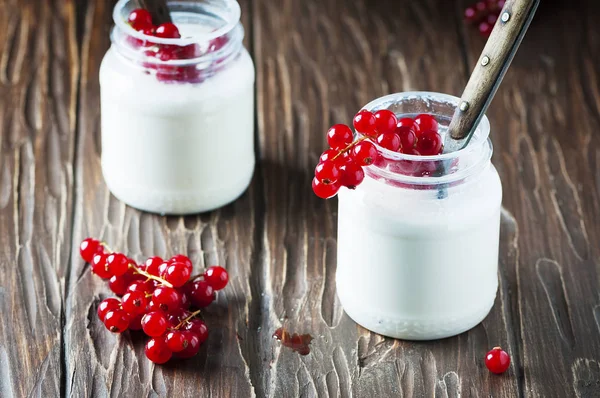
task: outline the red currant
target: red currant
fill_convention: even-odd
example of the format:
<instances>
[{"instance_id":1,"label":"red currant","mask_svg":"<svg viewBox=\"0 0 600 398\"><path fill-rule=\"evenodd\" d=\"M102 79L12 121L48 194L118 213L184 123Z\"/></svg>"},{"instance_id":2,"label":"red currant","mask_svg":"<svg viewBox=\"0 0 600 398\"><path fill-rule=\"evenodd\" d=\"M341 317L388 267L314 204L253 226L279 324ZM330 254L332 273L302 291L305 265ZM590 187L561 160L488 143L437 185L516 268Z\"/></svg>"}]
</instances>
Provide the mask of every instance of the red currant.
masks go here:
<instances>
[{"instance_id":1,"label":"red currant","mask_svg":"<svg viewBox=\"0 0 600 398\"><path fill-rule=\"evenodd\" d=\"M167 362L172 356L172 352L169 348L163 337L156 337L158 338L153 338L148 341L145 346L145 354L149 360L157 364L163 364Z\"/></svg>"},{"instance_id":2,"label":"red currant","mask_svg":"<svg viewBox=\"0 0 600 398\"><path fill-rule=\"evenodd\" d=\"M322 153L319 159L319 163L321 163L327 161L333 161L333 160L335 157L337 162L337 160L336 156L338 156L338 151L332 149L328 149Z\"/></svg>"},{"instance_id":3,"label":"red currant","mask_svg":"<svg viewBox=\"0 0 600 398\"><path fill-rule=\"evenodd\" d=\"M177 353L177 357L183 359L191 358L197 354L200 348L201 344L197 335L189 331L184 331L183 334L188 343L187 347L181 351Z\"/></svg>"},{"instance_id":4,"label":"red currant","mask_svg":"<svg viewBox=\"0 0 600 398\"><path fill-rule=\"evenodd\" d=\"M149 294L154 291L154 287L151 281L146 281L138 280L133 282L128 286L127 291L130 292L135 292L133 291L140 292L145 294Z\"/></svg>"},{"instance_id":5,"label":"red currant","mask_svg":"<svg viewBox=\"0 0 600 398\"><path fill-rule=\"evenodd\" d=\"M155 35L158 37L162 38L175 39L181 38L181 36L177 26L172 23L167 23L160 24L156 29Z\"/></svg>"},{"instance_id":6,"label":"red currant","mask_svg":"<svg viewBox=\"0 0 600 398\"><path fill-rule=\"evenodd\" d=\"M441 137L437 132L432 130L428 130L421 133L421 135L419 136L416 148L421 155L426 156L431 156L440 154L442 147L442 141Z\"/></svg>"},{"instance_id":7,"label":"red currant","mask_svg":"<svg viewBox=\"0 0 600 398\"><path fill-rule=\"evenodd\" d=\"M432 130L436 132L438 131L438 123L436 119L432 116L427 114L420 114L414 118L414 122L418 127L418 131L416 131L417 135L425 131Z\"/></svg>"},{"instance_id":8,"label":"red currant","mask_svg":"<svg viewBox=\"0 0 600 398\"><path fill-rule=\"evenodd\" d=\"M167 317L169 325L172 327L177 327L181 321L190 316L191 314L190 312L181 308L170 312Z\"/></svg>"},{"instance_id":9,"label":"red currant","mask_svg":"<svg viewBox=\"0 0 600 398\"><path fill-rule=\"evenodd\" d=\"M333 184L326 184L322 182L315 177L312 182L312 187L315 194L319 197L323 199L328 199L336 195L340 189L341 185L337 182Z\"/></svg>"},{"instance_id":10,"label":"red currant","mask_svg":"<svg viewBox=\"0 0 600 398\"><path fill-rule=\"evenodd\" d=\"M143 292L135 291L133 292L128 292L123 296L122 301L122 308L128 313L133 316L137 316L146 312L146 308L148 304L148 300Z\"/></svg>"},{"instance_id":11,"label":"red currant","mask_svg":"<svg viewBox=\"0 0 600 398\"><path fill-rule=\"evenodd\" d=\"M211 266L206 270L204 274L204 278L209 285L216 291L221 290L227 285L229 278L228 274L225 268L218 266Z\"/></svg>"},{"instance_id":12,"label":"red currant","mask_svg":"<svg viewBox=\"0 0 600 398\"><path fill-rule=\"evenodd\" d=\"M414 147L417 139L414 129L406 126L402 126L397 129L397 134L399 135L401 143L401 148L404 150L408 150Z\"/></svg>"},{"instance_id":13,"label":"red currant","mask_svg":"<svg viewBox=\"0 0 600 398\"><path fill-rule=\"evenodd\" d=\"M177 262L178 263L182 263L189 269L190 273L190 275L193 271L193 264L191 260L186 256L181 254L178 254L169 259L169 263L173 263Z\"/></svg>"},{"instance_id":14,"label":"red currant","mask_svg":"<svg viewBox=\"0 0 600 398\"><path fill-rule=\"evenodd\" d=\"M348 163L342 167L342 176L340 181L342 185L350 189L355 189L364 179L365 174L363 168L356 162L353 161Z\"/></svg>"},{"instance_id":15,"label":"red currant","mask_svg":"<svg viewBox=\"0 0 600 398\"><path fill-rule=\"evenodd\" d=\"M185 325L184 329L193 333L199 337L200 343L202 343L207 340L208 336L208 329L206 325L202 320L198 319L192 319Z\"/></svg>"},{"instance_id":16,"label":"red currant","mask_svg":"<svg viewBox=\"0 0 600 398\"><path fill-rule=\"evenodd\" d=\"M163 277L166 273L168 269L169 265L169 263L168 262L164 262L159 266L158 271L158 276Z\"/></svg>"},{"instance_id":17,"label":"red currant","mask_svg":"<svg viewBox=\"0 0 600 398\"><path fill-rule=\"evenodd\" d=\"M115 309L107 312L104 318L104 324L108 330L114 333L121 333L125 331L129 327L130 317L124 310L120 309Z\"/></svg>"},{"instance_id":18,"label":"red currant","mask_svg":"<svg viewBox=\"0 0 600 398\"><path fill-rule=\"evenodd\" d=\"M155 289L153 294L152 301L161 308L164 312L172 311L176 309L181 307L181 295L178 291L173 288L168 287L164 286L160 286Z\"/></svg>"},{"instance_id":19,"label":"red currant","mask_svg":"<svg viewBox=\"0 0 600 398\"><path fill-rule=\"evenodd\" d=\"M379 134L389 133L393 133L397 126L398 121L396 115L392 111L385 109L376 112L374 115L376 119L376 127Z\"/></svg>"},{"instance_id":20,"label":"red currant","mask_svg":"<svg viewBox=\"0 0 600 398\"><path fill-rule=\"evenodd\" d=\"M409 117L404 117L406 118L402 118L398 121L397 128L399 129L403 127L407 127L411 129L414 131L418 130L418 124L415 123L414 119L413 119Z\"/></svg>"},{"instance_id":21,"label":"red currant","mask_svg":"<svg viewBox=\"0 0 600 398\"><path fill-rule=\"evenodd\" d=\"M91 238L87 238L81 242L80 247L80 255L87 263L91 263L95 254L103 251L103 247L101 246L99 241Z\"/></svg>"},{"instance_id":22,"label":"red currant","mask_svg":"<svg viewBox=\"0 0 600 398\"><path fill-rule=\"evenodd\" d=\"M108 271L113 275L118 276L122 276L128 271L129 267L129 260L124 254L118 253L111 253L106 259L106 263Z\"/></svg>"},{"instance_id":23,"label":"red currant","mask_svg":"<svg viewBox=\"0 0 600 398\"><path fill-rule=\"evenodd\" d=\"M154 311L148 313L144 315L141 322L143 330L148 336L155 337L162 336L166 331L168 326L167 317L163 312L159 311Z\"/></svg>"},{"instance_id":24,"label":"red currant","mask_svg":"<svg viewBox=\"0 0 600 398\"><path fill-rule=\"evenodd\" d=\"M372 142L368 141L361 141L353 147L351 155L353 159L361 165L367 166L375 162L379 154L375 146Z\"/></svg>"},{"instance_id":25,"label":"red currant","mask_svg":"<svg viewBox=\"0 0 600 398\"><path fill-rule=\"evenodd\" d=\"M332 149L337 150L341 150L347 147L353 140L353 134L351 129L346 125L340 124L336 124L329 129L327 135L327 139L328 143Z\"/></svg>"},{"instance_id":26,"label":"red currant","mask_svg":"<svg viewBox=\"0 0 600 398\"><path fill-rule=\"evenodd\" d=\"M190 344L184 332L177 330L167 333L166 340L167 345L171 351L175 352L179 352L185 349Z\"/></svg>"},{"instance_id":27,"label":"red currant","mask_svg":"<svg viewBox=\"0 0 600 398\"><path fill-rule=\"evenodd\" d=\"M353 120L353 125L356 130L364 135L371 136L376 136L376 125L377 121L374 114L366 110L362 110L356 114Z\"/></svg>"},{"instance_id":28,"label":"red currant","mask_svg":"<svg viewBox=\"0 0 600 398\"><path fill-rule=\"evenodd\" d=\"M97 254L93 257L92 264L92 272L100 277L104 279L108 279L113 276L111 272L107 269L106 262L106 254Z\"/></svg>"},{"instance_id":29,"label":"red currant","mask_svg":"<svg viewBox=\"0 0 600 398\"><path fill-rule=\"evenodd\" d=\"M167 269L164 275L165 280L172 284L175 287L180 287L184 285L189 279L191 275L191 270L183 263L174 262L170 264Z\"/></svg>"},{"instance_id":30,"label":"red currant","mask_svg":"<svg viewBox=\"0 0 600 398\"><path fill-rule=\"evenodd\" d=\"M121 296L126 293L130 282L130 278L126 275L118 276L114 275L110 278L109 283L109 287L117 296Z\"/></svg>"},{"instance_id":31,"label":"red currant","mask_svg":"<svg viewBox=\"0 0 600 398\"><path fill-rule=\"evenodd\" d=\"M145 265L145 271L153 275L158 276L159 274L158 270L159 266L165 261L162 258L158 257L154 256L156 257L151 257L146 260Z\"/></svg>"},{"instance_id":32,"label":"red currant","mask_svg":"<svg viewBox=\"0 0 600 398\"><path fill-rule=\"evenodd\" d=\"M394 132L387 132L380 134L377 138L377 143L382 147L391 151L395 152L399 150L401 146L401 141L399 135ZM396 128L394 124L394 129Z\"/></svg>"},{"instance_id":33,"label":"red currant","mask_svg":"<svg viewBox=\"0 0 600 398\"><path fill-rule=\"evenodd\" d=\"M315 177L320 181L328 185L336 183L340 177L340 171L338 167L334 161L327 161L320 163L316 166L315 173Z\"/></svg>"},{"instance_id":34,"label":"red currant","mask_svg":"<svg viewBox=\"0 0 600 398\"><path fill-rule=\"evenodd\" d=\"M105 317L108 312L113 311L120 308L121 304L121 303L118 299L112 298L107 298L102 301L99 305L97 311L98 316L101 321L105 321L104 320Z\"/></svg>"},{"instance_id":35,"label":"red currant","mask_svg":"<svg viewBox=\"0 0 600 398\"><path fill-rule=\"evenodd\" d=\"M200 280L193 283L190 295L191 303L197 307L205 307L209 305L214 301L215 297L214 290L212 286L205 280Z\"/></svg>"},{"instance_id":36,"label":"red currant","mask_svg":"<svg viewBox=\"0 0 600 398\"><path fill-rule=\"evenodd\" d=\"M149 11L145 9L139 8L134 10L129 14L128 21L135 30L139 31L153 27L152 17Z\"/></svg>"},{"instance_id":37,"label":"red currant","mask_svg":"<svg viewBox=\"0 0 600 398\"><path fill-rule=\"evenodd\" d=\"M510 356L503 350L499 347L495 347L487 353L485 360L485 364L488 369L493 373L498 374L504 373L508 369L510 365Z\"/></svg>"}]
</instances>

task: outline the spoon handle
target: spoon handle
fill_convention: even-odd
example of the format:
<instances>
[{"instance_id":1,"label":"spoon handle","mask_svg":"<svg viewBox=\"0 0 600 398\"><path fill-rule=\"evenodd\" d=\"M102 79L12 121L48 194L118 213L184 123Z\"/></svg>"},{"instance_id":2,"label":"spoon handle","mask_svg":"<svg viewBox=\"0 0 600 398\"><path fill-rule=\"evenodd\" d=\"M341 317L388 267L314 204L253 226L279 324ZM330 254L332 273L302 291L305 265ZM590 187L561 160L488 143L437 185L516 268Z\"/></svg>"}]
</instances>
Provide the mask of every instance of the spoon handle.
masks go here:
<instances>
[{"instance_id":1,"label":"spoon handle","mask_svg":"<svg viewBox=\"0 0 600 398\"><path fill-rule=\"evenodd\" d=\"M460 149L466 145L480 122L495 94L531 22L541 0L507 0L487 43L467 84L449 127L450 137L445 144L445 153Z\"/></svg>"},{"instance_id":2,"label":"spoon handle","mask_svg":"<svg viewBox=\"0 0 600 398\"><path fill-rule=\"evenodd\" d=\"M156 26L167 22L172 22L167 4L167 0L138 0L141 7L149 11L152 16L153 22Z\"/></svg>"}]
</instances>

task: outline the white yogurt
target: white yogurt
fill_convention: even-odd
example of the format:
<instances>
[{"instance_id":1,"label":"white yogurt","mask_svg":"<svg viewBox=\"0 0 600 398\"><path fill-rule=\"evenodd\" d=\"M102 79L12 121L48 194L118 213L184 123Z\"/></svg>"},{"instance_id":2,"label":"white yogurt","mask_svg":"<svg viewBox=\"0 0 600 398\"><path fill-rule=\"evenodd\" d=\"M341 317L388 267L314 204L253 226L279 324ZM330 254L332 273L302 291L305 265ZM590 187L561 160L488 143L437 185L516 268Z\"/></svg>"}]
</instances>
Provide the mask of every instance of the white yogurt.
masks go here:
<instances>
[{"instance_id":1,"label":"white yogurt","mask_svg":"<svg viewBox=\"0 0 600 398\"><path fill-rule=\"evenodd\" d=\"M165 214L184 214L208 211L232 202L246 190L252 177L255 163L254 150L254 87L255 73L253 63L247 51L243 49L216 73L201 83L167 83L159 81L152 73L124 56L114 42L104 59L100 71L102 124L102 170L107 186L117 198L138 209ZM195 26L178 25L184 37L202 34Z\"/></svg>"},{"instance_id":2,"label":"white yogurt","mask_svg":"<svg viewBox=\"0 0 600 398\"><path fill-rule=\"evenodd\" d=\"M486 131L485 136L480 138L481 150L490 152L479 162L463 159L464 166L472 165L471 170L465 170L466 180L447 189L447 196L439 200L437 189L418 190L413 187L400 187L389 184L394 178L380 179L381 173L374 167L370 168L371 175L354 192L343 188L339 194L337 276L337 293L347 314L358 323L370 330L390 337L414 340L438 339L458 334L473 327L483 320L493 306L498 284L497 279L500 215L502 190L498 174L489 161L491 147L482 141L488 136Z\"/></svg>"}]
</instances>

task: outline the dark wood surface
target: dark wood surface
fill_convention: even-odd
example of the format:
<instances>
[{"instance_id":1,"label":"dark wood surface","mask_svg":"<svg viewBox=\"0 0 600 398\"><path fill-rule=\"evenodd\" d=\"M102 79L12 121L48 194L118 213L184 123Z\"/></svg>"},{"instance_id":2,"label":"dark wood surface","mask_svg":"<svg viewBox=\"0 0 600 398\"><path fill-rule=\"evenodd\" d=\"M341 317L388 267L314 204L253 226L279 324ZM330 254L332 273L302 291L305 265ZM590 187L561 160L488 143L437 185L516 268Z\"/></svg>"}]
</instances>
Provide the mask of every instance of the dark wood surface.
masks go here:
<instances>
[{"instance_id":1,"label":"dark wood surface","mask_svg":"<svg viewBox=\"0 0 600 398\"><path fill-rule=\"evenodd\" d=\"M345 122L366 102L385 93L418 89L460 94L485 41L460 21L466 1L242 0L248 47L257 66L257 153L261 161L249 191L235 203L212 213L183 218L154 216L128 208L110 195L101 179L98 68L109 41L113 0L0 0L0 329L0 397L112 396L335 397L437 396L442 397L600 397L600 177L600 31L597 26L600 4L594 0L567 2L545 1L488 113L493 125L494 161L504 184L499 296L493 310L482 324L458 337L426 343L403 342L377 336L357 326L343 313L335 294L336 202L318 200L310 191L312 169L325 144L324 133L332 123ZM139 259L152 254L188 253L197 266L219 263L229 268L233 281L206 316L212 334L197 358L182 363L155 367L145 359L141 340L109 334L94 314L99 300L111 294L105 284L92 276L78 255L77 242L91 234ZM280 346L270 336L283 322L292 331L313 334L312 353L305 357ZM502 344L514 360L507 375L492 376L482 364L487 349Z\"/></svg>"}]
</instances>

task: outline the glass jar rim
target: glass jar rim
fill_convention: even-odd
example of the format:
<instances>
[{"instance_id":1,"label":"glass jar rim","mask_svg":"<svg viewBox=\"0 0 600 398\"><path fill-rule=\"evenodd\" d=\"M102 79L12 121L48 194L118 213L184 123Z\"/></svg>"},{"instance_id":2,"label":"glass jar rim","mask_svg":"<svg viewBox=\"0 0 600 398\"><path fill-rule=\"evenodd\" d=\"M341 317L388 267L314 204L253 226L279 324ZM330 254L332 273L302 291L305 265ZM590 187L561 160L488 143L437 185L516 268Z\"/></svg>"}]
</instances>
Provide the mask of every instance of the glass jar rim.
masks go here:
<instances>
[{"instance_id":1,"label":"glass jar rim","mask_svg":"<svg viewBox=\"0 0 600 398\"><path fill-rule=\"evenodd\" d=\"M193 44L199 41L209 41L224 36L237 26L241 17L241 9L239 3L235 0L222 0L226 6L230 7L230 12L225 24L221 27L211 32L204 34L191 37L175 39L169 38L161 38L154 36L147 35L134 29L122 18L121 12L126 5L133 0L119 0L113 10L113 18L115 25L129 36L154 43L159 44L164 44L182 46ZM190 3L178 1L168 1L169 4L183 6Z\"/></svg>"}]
</instances>

